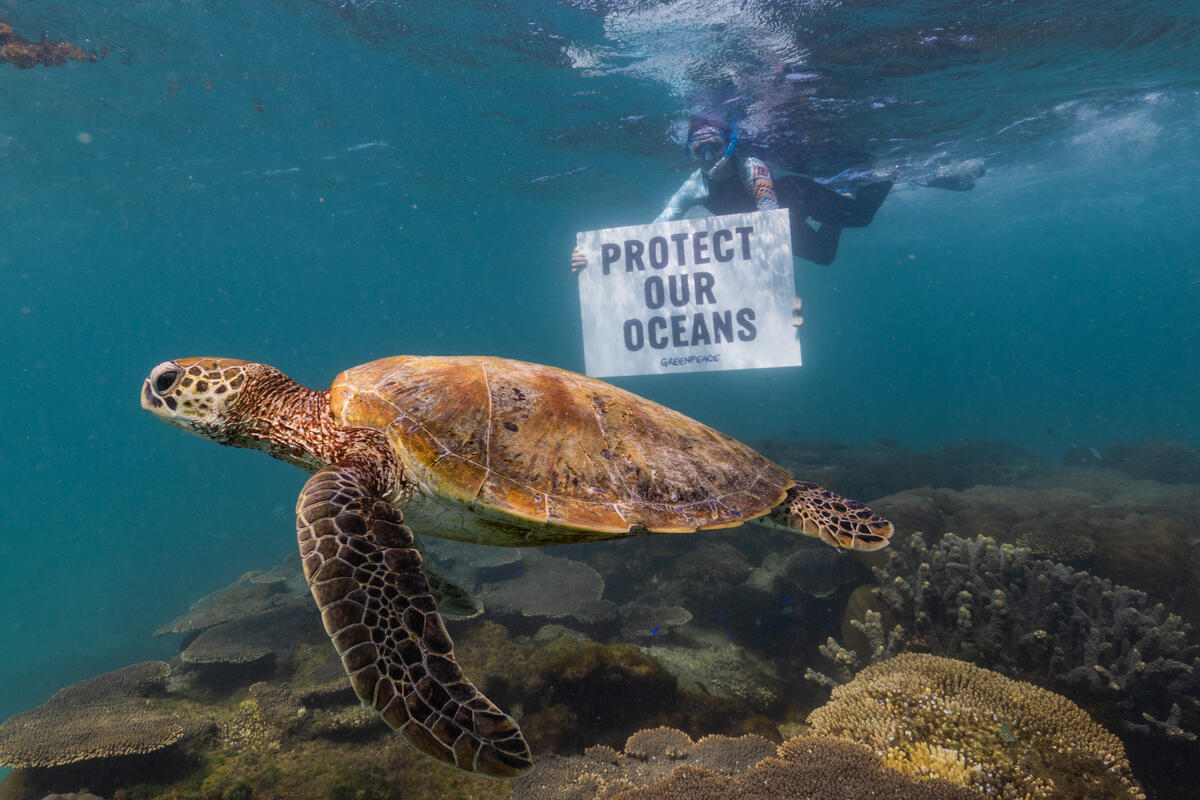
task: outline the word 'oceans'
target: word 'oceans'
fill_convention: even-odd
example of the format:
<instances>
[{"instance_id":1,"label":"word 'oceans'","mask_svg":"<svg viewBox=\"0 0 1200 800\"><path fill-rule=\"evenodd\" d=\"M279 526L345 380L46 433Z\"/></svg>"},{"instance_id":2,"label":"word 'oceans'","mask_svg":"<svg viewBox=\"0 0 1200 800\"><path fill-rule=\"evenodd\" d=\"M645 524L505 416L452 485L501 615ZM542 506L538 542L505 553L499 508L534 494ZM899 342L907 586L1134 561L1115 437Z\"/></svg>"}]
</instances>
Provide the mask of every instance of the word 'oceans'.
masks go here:
<instances>
[{"instance_id":1,"label":"word 'oceans'","mask_svg":"<svg viewBox=\"0 0 1200 800\"><path fill-rule=\"evenodd\" d=\"M704 230L671 234L669 238L674 244L675 261L670 258L672 248L668 245L668 237L656 236L645 242L638 239L628 239L621 244L610 242L601 244L601 263L603 275L609 275L614 264L624 259L625 272L645 271L647 262L652 269L663 269L669 266L682 267L689 266L688 255L690 250L692 265L710 264L713 260L723 263L734 260L738 249L734 244L735 233L740 240L741 261L751 260L750 236L754 230L753 225L731 229L719 229L710 233ZM691 247L686 246L690 239Z\"/></svg>"},{"instance_id":2,"label":"word 'oceans'","mask_svg":"<svg viewBox=\"0 0 1200 800\"><path fill-rule=\"evenodd\" d=\"M735 315L732 311L673 315L668 318L654 316L644 323L638 318L627 319L623 325L624 345L629 352L636 352L647 344L654 349L676 348L737 342L750 342L756 338L755 311L749 307L738 310ZM734 322L736 318L737 330L735 335Z\"/></svg>"}]
</instances>

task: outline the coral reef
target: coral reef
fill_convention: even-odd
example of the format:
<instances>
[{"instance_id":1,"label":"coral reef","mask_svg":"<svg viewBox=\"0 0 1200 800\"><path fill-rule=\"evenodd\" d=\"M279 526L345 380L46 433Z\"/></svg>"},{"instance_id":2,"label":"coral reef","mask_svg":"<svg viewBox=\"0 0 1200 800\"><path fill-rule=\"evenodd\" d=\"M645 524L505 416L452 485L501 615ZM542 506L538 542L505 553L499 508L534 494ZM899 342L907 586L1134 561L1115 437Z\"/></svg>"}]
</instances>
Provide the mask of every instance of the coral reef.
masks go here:
<instances>
[{"instance_id":1,"label":"coral reef","mask_svg":"<svg viewBox=\"0 0 1200 800\"><path fill-rule=\"evenodd\" d=\"M84 786L114 800L262 800L269 798L337 798L347 800L432 800L452 796L469 800L489 800L507 795L492 781L451 770L430 770L424 756L404 745L376 715L362 710L346 678L324 686L301 686L284 683L258 683L233 696L199 705L172 695L164 662L147 662L64 689L41 708L15 717L5 724L4 747L17 750L31 766L12 772L0 785L0 798L7 800L39 800L45 796L73 792ZM27 724L36 714L38 727Z\"/></svg>"},{"instance_id":2,"label":"coral reef","mask_svg":"<svg viewBox=\"0 0 1200 800\"><path fill-rule=\"evenodd\" d=\"M430 541L426 552L431 584L443 579L438 604L458 602L465 618L449 622L460 664L486 694L518 718L541 767L513 790L526 797L800 797L978 798L977 779L986 772L1019 796L1136 796L1136 784L1118 781L1113 793L1039 771L1019 760L1054 733L1007 717L988 728L983 712L963 711L958 722L982 727L907 742L902 752L811 731L801 723L828 693L801 678L819 651L835 662L828 676L810 675L827 686L852 683L865 665L908 651L951 655L1057 691L1122 735L1136 774L1157 792L1193 766L1200 738L1200 655L1185 624L1149 598L1200 617L1200 486L1142 481L1103 467L1046 468L1015 448L968 442L918 454L881 441L865 448L786 444L780 450L846 492L866 497L921 482L943 486L903 491L872 503L900 529L892 547L868 556L848 555L785 532L756 529L567 546L543 551ZM318 618L295 559L270 570L249 572L159 631L184 634L170 677L135 694L141 704L174 719L186 731L153 769L131 767L133 756L89 758L70 767L26 767L0 786L0 800L39 800L49 793L88 790L115 800L266 800L279 797L387 798L504 798L510 787L432 767L358 703ZM1045 747L1045 769L1092 756L1109 745L1059 732L1070 746ZM939 536L948 529L990 534L998 541ZM1106 775L1128 779L1128 764L1114 762ZM487 600L487 616L468 620L480 610L475 596ZM965 487L981 477L1008 485ZM204 736L186 732L208 719ZM979 753L1000 748L991 762Z\"/></svg>"},{"instance_id":3,"label":"coral reef","mask_svg":"<svg viewBox=\"0 0 1200 800\"><path fill-rule=\"evenodd\" d=\"M513 800L533 800L567 798L582 800L611 797L618 793L665 777L681 765L700 767L718 774L738 774L776 752L776 746L760 736L748 735L739 737L707 736L695 741L683 731L665 726L638 730L628 737L621 751L603 745L590 747L579 757L550 756L541 760L533 773L513 782Z\"/></svg>"},{"instance_id":4,"label":"coral reef","mask_svg":"<svg viewBox=\"0 0 1200 800\"><path fill-rule=\"evenodd\" d=\"M840 493L867 500L921 486L930 486L963 489L980 484L1007 484L1040 470L1043 466L1039 456L1006 443L986 440L965 440L918 452L904 449L888 439L860 447L851 447L827 441L789 441L770 439L755 444L757 450L808 480L812 480Z\"/></svg>"},{"instance_id":5,"label":"coral reef","mask_svg":"<svg viewBox=\"0 0 1200 800\"><path fill-rule=\"evenodd\" d=\"M687 609L680 606L656 606L640 603L627 603L617 608L621 621L622 636L626 638L635 638L654 637L686 624L693 619L693 615Z\"/></svg>"},{"instance_id":6,"label":"coral reef","mask_svg":"<svg viewBox=\"0 0 1200 800\"><path fill-rule=\"evenodd\" d=\"M753 651L738 645L719 633L702 630L694 630L672 642L656 642L643 645L643 650L659 662L678 679L681 686L707 694L728 698L762 712L778 709L786 696L788 688L767 659Z\"/></svg>"},{"instance_id":7,"label":"coral reef","mask_svg":"<svg viewBox=\"0 0 1200 800\"><path fill-rule=\"evenodd\" d=\"M107 50L103 49L98 55L95 51L86 50L67 41L42 39L37 42L28 41L16 34L8 23L0 21L0 63L7 62L18 68L25 69L32 68L38 65L49 66L61 66L70 61L94 61L107 55Z\"/></svg>"},{"instance_id":8,"label":"coral reef","mask_svg":"<svg viewBox=\"0 0 1200 800\"><path fill-rule=\"evenodd\" d=\"M596 570L586 564L566 558L545 555L535 550L522 554L521 567L512 577L493 583L482 583L477 586L476 592L490 612L528 617L555 618L573 617L585 623L596 622L614 616L613 603L601 599L604 589L604 580Z\"/></svg>"},{"instance_id":9,"label":"coral reef","mask_svg":"<svg viewBox=\"0 0 1200 800\"><path fill-rule=\"evenodd\" d=\"M202 632L183 649L180 656L184 663L198 669L219 670L223 668L249 667L264 662L267 669L274 666L275 662L288 657L306 634L323 633L319 617L312 608L283 607L263 614L222 623Z\"/></svg>"},{"instance_id":10,"label":"coral reef","mask_svg":"<svg viewBox=\"0 0 1200 800\"><path fill-rule=\"evenodd\" d=\"M139 663L83 681L62 689L37 708L15 715L0 726L0 765L24 768L56 767L83 761L153 753L181 742L187 733L197 732L174 712L148 698L164 693L169 667L165 662L152 661Z\"/></svg>"},{"instance_id":11,"label":"coral reef","mask_svg":"<svg viewBox=\"0 0 1200 800\"><path fill-rule=\"evenodd\" d=\"M761 737L708 736L694 742L683 732L666 728L639 731L629 738L622 754L610 748L591 748L580 757L544 759L533 773L513 783L513 800L703 800L804 798L808 800L843 800L847 798L894 797L910 800L979 800L979 794L938 779L919 779L888 768L880 757L861 744L830 738L802 737L789 740L777 748Z\"/></svg>"},{"instance_id":12,"label":"coral reef","mask_svg":"<svg viewBox=\"0 0 1200 800\"><path fill-rule=\"evenodd\" d=\"M1016 540L1016 546L1029 550L1035 557L1044 558L1078 567L1089 564L1093 561L1096 551L1096 544L1094 539L1081 535L1044 529L1033 529L1021 533Z\"/></svg>"},{"instance_id":13,"label":"coral reef","mask_svg":"<svg viewBox=\"0 0 1200 800\"><path fill-rule=\"evenodd\" d=\"M535 752L578 752L594 744L618 745L636 729L651 723L665 723L697 731L732 733L756 732L774 735L775 726L756 712L761 706L731 695L715 696L693 686L682 686L659 659L659 648L649 648L647 652L628 644L603 645L583 638L580 634L557 626L545 626L535 637L513 636L493 621L466 625L461 633L456 632L463 669L484 677L481 688L507 707L521 710L521 727ZM742 676L743 684L750 684L753 676Z\"/></svg>"},{"instance_id":14,"label":"coral reef","mask_svg":"<svg viewBox=\"0 0 1200 800\"><path fill-rule=\"evenodd\" d=\"M976 660L1011 675L1048 686L1079 702L1099 706L1129 730L1168 738L1192 740L1200 729L1200 648L1189 640L1190 626L1161 606L1151 604L1144 593L1050 561L1034 558L1029 551L980 537L967 541L949 533L930 549L919 534L892 547L887 565L876 572L881 586L875 591L901 627L886 636L877 617L862 621L862 630L871 638L872 658L884 657L900 649L924 649L940 655ZM830 640L824 652L840 664L843 679L858 666L857 657Z\"/></svg>"},{"instance_id":15,"label":"coral reef","mask_svg":"<svg viewBox=\"0 0 1200 800\"><path fill-rule=\"evenodd\" d=\"M1135 445L1114 444L1105 449L1102 461L1105 465L1125 472L1135 478L1147 479L1165 483L1200 483L1200 450L1190 444L1149 438L1142 440Z\"/></svg>"},{"instance_id":16,"label":"coral reef","mask_svg":"<svg viewBox=\"0 0 1200 800\"><path fill-rule=\"evenodd\" d=\"M170 621L155 631L156 636L205 630L224 623L248 619L280 609L290 608L309 609L316 616L316 608L305 580L298 554L289 554L283 563L269 570L253 570L242 575L237 581L194 602L186 613Z\"/></svg>"},{"instance_id":17,"label":"coral reef","mask_svg":"<svg viewBox=\"0 0 1200 800\"><path fill-rule=\"evenodd\" d=\"M813 712L808 718L814 735L845 738L865 744L882 753L887 766L917 777L940 777L986 796L1070 800L1081 797L1135 800L1146 797L1134 779L1120 740L1092 720L1087 713L1060 695L967 663L926 654L903 654L863 669L850 683L836 688L829 703Z\"/></svg>"},{"instance_id":18,"label":"coral reef","mask_svg":"<svg viewBox=\"0 0 1200 800\"><path fill-rule=\"evenodd\" d=\"M912 490L873 501L872 507L898 527L893 545L913 530L936 536L951 530L966 536L986 535L1002 543L1019 543L1042 555L1093 571L1112 581L1143 590L1195 624L1200 623L1200 486L1192 484L1171 485L1130 478L1111 469L1060 469L1041 473L1011 486L978 486L965 491L945 489Z\"/></svg>"}]
</instances>

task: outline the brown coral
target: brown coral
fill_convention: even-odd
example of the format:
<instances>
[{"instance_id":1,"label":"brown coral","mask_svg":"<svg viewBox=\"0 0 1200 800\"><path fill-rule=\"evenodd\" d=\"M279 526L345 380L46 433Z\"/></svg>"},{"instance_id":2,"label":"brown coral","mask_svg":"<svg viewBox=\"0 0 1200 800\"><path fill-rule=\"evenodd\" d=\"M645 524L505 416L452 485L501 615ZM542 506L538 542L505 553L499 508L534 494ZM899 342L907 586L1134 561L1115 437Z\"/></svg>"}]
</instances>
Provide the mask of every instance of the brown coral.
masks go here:
<instances>
[{"instance_id":1,"label":"brown coral","mask_svg":"<svg viewBox=\"0 0 1200 800\"><path fill-rule=\"evenodd\" d=\"M843 737L862 743L884 754L885 764L914 776L939 776L987 795L1027 798L1144 798L1132 774L1121 742L1065 697L963 662L924 654L905 654L864 669L851 683L836 688L829 703L810 714L809 722L815 735Z\"/></svg>"},{"instance_id":2,"label":"brown coral","mask_svg":"<svg viewBox=\"0 0 1200 800\"><path fill-rule=\"evenodd\" d=\"M184 738L185 728L176 715L148 701L147 695L162 691L170 668L164 662L153 661L139 663L77 683L58 692L41 706L14 716L0 726L0 764L13 767L47 767L64 765L92 759L151 753L171 746Z\"/></svg>"}]
</instances>

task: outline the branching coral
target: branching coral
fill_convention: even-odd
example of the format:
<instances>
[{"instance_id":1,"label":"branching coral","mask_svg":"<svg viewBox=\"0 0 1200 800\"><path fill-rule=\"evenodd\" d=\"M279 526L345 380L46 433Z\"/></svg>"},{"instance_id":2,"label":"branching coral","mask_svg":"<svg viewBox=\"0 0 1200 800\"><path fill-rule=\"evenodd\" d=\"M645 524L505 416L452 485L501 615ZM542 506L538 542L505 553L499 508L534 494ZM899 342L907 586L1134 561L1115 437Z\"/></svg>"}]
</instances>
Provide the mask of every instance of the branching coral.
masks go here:
<instances>
[{"instance_id":1,"label":"branching coral","mask_svg":"<svg viewBox=\"0 0 1200 800\"><path fill-rule=\"evenodd\" d=\"M863 669L851 683L835 688L830 702L809 715L813 734L849 738L882 753L888 766L917 777L941 777L989 796L1023 798L1122 798L1126 800L1145 797L1133 778L1121 741L1092 720L1083 710L1060 695L963 662L925 654L904 654Z\"/></svg>"},{"instance_id":2,"label":"branching coral","mask_svg":"<svg viewBox=\"0 0 1200 800\"><path fill-rule=\"evenodd\" d=\"M934 548L927 547L919 534L892 547L887 566L875 571L881 586L875 591L902 627L886 636L878 620L864 619L860 628L872 641L871 661L915 645L941 655L980 661L1007 674L1046 685L1078 701L1110 708L1128 730L1180 739L1193 739L1200 728L1200 648L1189 641L1190 627L1181 619L1149 601L1144 593L1047 560L1034 558L1028 550L998 544L984 536L968 541L948 533ZM844 681L858 666L855 656L831 640L823 652L838 663L838 678ZM834 680L814 673L810 676L827 683Z\"/></svg>"}]
</instances>

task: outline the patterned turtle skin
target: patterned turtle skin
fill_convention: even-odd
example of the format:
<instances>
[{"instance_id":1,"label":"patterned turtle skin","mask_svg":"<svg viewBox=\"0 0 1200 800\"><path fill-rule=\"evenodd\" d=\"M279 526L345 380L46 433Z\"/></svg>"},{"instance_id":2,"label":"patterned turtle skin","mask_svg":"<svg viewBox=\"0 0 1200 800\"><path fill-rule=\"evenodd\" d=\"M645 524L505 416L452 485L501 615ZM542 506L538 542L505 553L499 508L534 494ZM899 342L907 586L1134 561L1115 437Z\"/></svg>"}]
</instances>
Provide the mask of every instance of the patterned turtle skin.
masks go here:
<instances>
[{"instance_id":1,"label":"patterned turtle skin","mask_svg":"<svg viewBox=\"0 0 1200 800\"><path fill-rule=\"evenodd\" d=\"M142 406L173 425L222 444L259 449L312 473L297 502L297 533L305 574L356 693L422 752L455 767L497 779L515 778L532 768L531 755L515 721L497 708L463 675L438 611L412 532L495 545L530 546L734 527L750 520L815 536L835 546L869 550L886 546L893 527L865 506L812 484L794 482L790 473L736 440L673 410L596 379L556 368L499 358L396 356L341 372L329 391L312 391L265 364L221 358L192 358L165 362L154 368L142 387Z\"/></svg>"}]
</instances>

